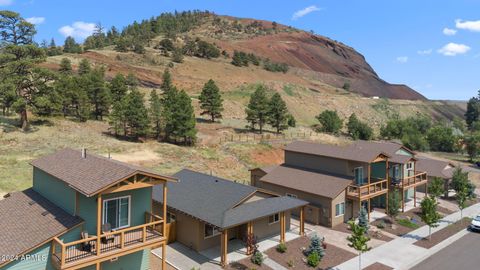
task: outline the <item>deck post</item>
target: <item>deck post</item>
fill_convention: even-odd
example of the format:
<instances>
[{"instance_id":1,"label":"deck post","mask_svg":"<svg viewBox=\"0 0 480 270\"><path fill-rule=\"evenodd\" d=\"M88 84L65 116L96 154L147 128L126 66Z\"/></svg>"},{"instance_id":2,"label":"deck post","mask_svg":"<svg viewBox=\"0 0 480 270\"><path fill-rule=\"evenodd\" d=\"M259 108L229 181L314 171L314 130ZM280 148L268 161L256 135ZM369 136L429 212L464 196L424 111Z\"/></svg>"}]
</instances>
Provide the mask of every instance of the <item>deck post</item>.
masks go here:
<instances>
[{"instance_id":1,"label":"deck post","mask_svg":"<svg viewBox=\"0 0 480 270\"><path fill-rule=\"evenodd\" d=\"M300 227L299 232L300 236L303 236L305 233L305 227L304 229L305 223L305 206L302 206L300 209Z\"/></svg>"},{"instance_id":2,"label":"deck post","mask_svg":"<svg viewBox=\"0 0 480 270\"><path fill-rule=\"evenodd\" d=\"M371 178L371 163L368 163L367 172L368 170L368 190L367 194L370 194L370 190Z\"/></svg>"},{"instance_id":3,"label":"deck post","mask_svg":"<svg viewBox=\"0 0 480 270\"><path fill-rule=\"evenodd\" d=\"M249 221L247 224L247 237L253 237L253 225L252 221ZM250 255L253 251L253 249L252 251L250 245L248 245L247 248L247 255Z\"/></svg>"},{"instance_id":4,"label":"deck post","mask_svg":"<svg viewBox=\"0 0 480 270\"><path fill-rule=\"evenodd\" d=\"M101 251L101 235L102 229L101 231L102 221L102 195L101 192L98 196L97 201L97 244L96 249L97 256L99 256ZM99 267L98 265L97 263L97 267Z\"/></svg>"},{"instance_id":5,"label":"deck post","mask_svg":"<svg viewBox=\"0 0 480 270\"><path fill-rule=\"evenodd\" d=\"M227 265L227 259L228 241L228 229L224 229L221 234L221 265L222 267L226 267Z\"/></svg>"},{"instance_id":6,"label":"deck post","mask_svg":"<svg viewBox=\"0 0 480 270\"><path fill-rule=\"evenodd\" d=\"M401 190L402 196L402 212L405 212L405 191L403 187L399 190Z\"/></svg>"},{"instance_id":7,"label":"deck post","mask_svg":"<svg viewBox=\"0 0 480 270\"><path fill-rule=\"evenodd\" d=\"M386 194L384 195L386 195L385 208L385 212L388 216L388 206L389 194L390 190L387 188L388 189Z\"/></svg>"},{"instance_id":8,"label":"deck post","mask_svg":"<svg viewBox=\"0 0 480 270\"><path fill-rule=\"evenodd\" d=\"M100 270L101 268L101 264L102 263L98 262L96 264L96 270Z\"/></svg>"},{"instance_id":9,"label":"deck post","mask_svg":"<svg viewBox=\"0 0 480 270\"><path fill-rule=\"evenodd\" d=\"M280 243L285 243L285 234L286 230L285 219L285 212L281 212L280 215Z\"/></svg>"},{"instance_id":10,"label":"deck post","mask_svg":"<svg viewBox=\"0 0 480 270\"><path fill-rule=\"evenodd\" d=\"M413 187L414 191L414 207L416 207L416 186Z\"/></svg>"},{"instance_id":11,"label":"deck post","mask_svg":"<svg viewBox=\"0 0 480 270\"><path fill-rule=\"evenodd\" d=\"M164 243L162 249L162 269L165 270L166 268L166 247L167 237L166 233L167 219L167 182L164 182L163 187L163 217L162 236L165 238Z\"/></svg>"},{"instance_id":12,"label":"deck post","mask_svg":"<svg viewBox=\"0 0 480 270\"><path fill-rule=\"evenodd\" d=\"M370 218L371 206L371 201L370 200L372 199L368 198L368 222L370 222Z\"/></svg>"}]
</instances>

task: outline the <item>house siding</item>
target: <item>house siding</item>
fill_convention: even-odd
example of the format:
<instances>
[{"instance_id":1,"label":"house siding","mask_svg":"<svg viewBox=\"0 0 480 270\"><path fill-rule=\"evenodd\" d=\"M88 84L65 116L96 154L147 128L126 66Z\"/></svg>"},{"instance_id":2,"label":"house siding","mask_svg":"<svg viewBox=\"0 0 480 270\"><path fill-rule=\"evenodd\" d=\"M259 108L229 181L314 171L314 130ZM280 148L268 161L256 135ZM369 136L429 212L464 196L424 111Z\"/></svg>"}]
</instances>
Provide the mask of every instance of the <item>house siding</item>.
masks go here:
<instances>
[{"instance_id":1,"label":"house siding","mask_svg":"<svg viewBox=\"0 0 480 270\"><path fill-rule=\"evenodd\" d=\"M146 270L150 269L150 249L146 249L127 255L118 258L118 260L112 262L108 261L101 263L101 270L133 270L131 269L139 270Z\"/></svg>"},{"instance_id":2,"label":"house siding","mask_svg":"<svg viewBox=\"0 0 480 270\"><path fill-rule=\"evenodd\" d=\"M145 223L145 211L151 212L151 188L141 188L143 189L138 189L115 193L107 194L102 196L102 200L103 200L126 196L131 196L131 207L130 226L137 226ZM87 197L81 194L78 194L78 216L85 220L85 230L87 230L89 234L96 235L97 221L97 196L93 197Z\"/></svg>"},{"instance_id":3,"label":"house siding","mask_svg":"<svg viewBox=\"0 0 480 270\"><path fill-rule=\"evenodd\" d=\"M51 175L39 169L34 167L33 170L33 189L47 199L67 212L73 215L75 214L75 190L71 189L66 183Z\"/></svg>"},{"instance_id":4,"label":"house siding","mask_svg":"<svg viewBox=\"0 0 480 270\"><path fill-rule=\"evenodd\" d=\"M50 270L55 270L55 269L51 262L51 242L47 243L29 253L25 254L25 258L31 258L29 259L20 259L16 261L10 263L0 268L0 270L39 270L43 269ZM76 227L58 238L66 242L78 240L80 237L80 227Z\"/></svg>"},{"instance_id":5,"label":"house siding","mask_svg":"<svg viewBox=\"0 0 480 270\"><path fill-rule=\"evenodd\" d=\"M285 151L285 164L292 166L304 168L314 170L321 170L333 173L347 174L348 170L348 164L347 160L337 159L328 157L311 155L307 154L294 152L290 151Z\"/></svg>"}]
</instances>

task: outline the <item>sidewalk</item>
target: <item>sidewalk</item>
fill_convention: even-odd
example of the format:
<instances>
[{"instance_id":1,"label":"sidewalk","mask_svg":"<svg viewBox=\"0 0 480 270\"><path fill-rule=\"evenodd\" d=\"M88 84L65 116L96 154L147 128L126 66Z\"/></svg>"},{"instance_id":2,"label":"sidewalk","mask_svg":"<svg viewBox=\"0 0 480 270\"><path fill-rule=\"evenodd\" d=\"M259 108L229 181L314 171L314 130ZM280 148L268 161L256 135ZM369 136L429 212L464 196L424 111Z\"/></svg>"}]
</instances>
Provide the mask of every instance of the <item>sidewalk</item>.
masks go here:
<instances>
[{"instance_id":1,"label":"sidewalk","mask_svg":"<svg viewBox=\"0 0 480 270\"><path fill-rule=\"evenodd\" d=\"M466 234L466 229L440 243L433 248L427 249L413 245L414 242L428 236L429 231L428 226L424 226L403 236L393 240L377 248L375 248L367 252L362 255L362 268L365 268L374 263L379 262L398 270L408 269L435 253L443 247L456 240ZM445 217L440 221L440 225L436 228L432 228L432 233L437 231L460 219L460 213L459 211ZM335 269L344 270L358 270L358 263L359 259L358 256L336 267ZM473 217L480 213L480 203L467 207L463 212L464 217L468 216Z\"/></svg>"}]
</instances>

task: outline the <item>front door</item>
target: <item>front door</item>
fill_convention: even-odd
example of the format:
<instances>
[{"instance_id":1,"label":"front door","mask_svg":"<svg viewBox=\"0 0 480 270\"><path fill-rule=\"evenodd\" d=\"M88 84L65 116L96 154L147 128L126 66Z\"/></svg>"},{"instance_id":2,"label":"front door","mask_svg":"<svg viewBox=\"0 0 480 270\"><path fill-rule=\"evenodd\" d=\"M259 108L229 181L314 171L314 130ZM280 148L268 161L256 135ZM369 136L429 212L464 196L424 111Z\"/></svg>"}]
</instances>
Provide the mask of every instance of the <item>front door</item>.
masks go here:
<instances>
[{"instance_id":1,"label":"front door","mask_svg":"<svg viewBox=\"0 0 480 270\"><path fill-rule=\"evenodd\" d=\"M127 197L123 197L105 200L103 204L103 224L110 224L112 230L120 229L130 226L130 196L125 196Z\"/></svg>"},{"instance_id":2,"label":"front door","mask_svg":"<svg viewBox=\"0 0 480 270\"><path fill-rule=\"evenodd\" d=\"M363 167L358 167L354 169L355 183L358 185L362 185L364 181L363 180Z\"/></svg>"}]
</instances>

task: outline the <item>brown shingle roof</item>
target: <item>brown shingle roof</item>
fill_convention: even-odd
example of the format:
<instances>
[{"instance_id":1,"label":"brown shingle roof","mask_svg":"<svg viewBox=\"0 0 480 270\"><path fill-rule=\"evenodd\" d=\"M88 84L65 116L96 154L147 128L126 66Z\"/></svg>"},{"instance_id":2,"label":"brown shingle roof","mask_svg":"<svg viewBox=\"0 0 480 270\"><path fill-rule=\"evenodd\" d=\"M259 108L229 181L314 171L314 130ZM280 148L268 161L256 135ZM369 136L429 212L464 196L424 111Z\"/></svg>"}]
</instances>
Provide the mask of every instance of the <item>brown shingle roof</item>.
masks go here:
<instances>
[{"instance_id":1,"label":"brown shingle roof","mask_svg":"<svg viewBox=\"0 0 480 270\"><path fill-rule=\"evenodd\" d=\"M347 186L353 182L352 177L348 176L333 174L325 172L316 172L284 165L279 165L264 176L260 180L264 182L273 184L321 196L329 198L336 198Z\"/></svg>"},{"instance_id":2,"label":"brown shingle roof","mask_svg":"<svg viewBox=\"0 0 480 270\"><path fill-rule=\"evenodd\" d=\"M0 201L0 254L7 256L15 256L20 255L61 234L76 226L84 221L80 218L69 214L43 197L32 189L28 189L21 192L17 192L10 194L10 196ZM0 256L0 265L7 262L5 256Z\"/></svg>"},{"instance_id":3,"label":"brown shingle roof","mask_svg":"<svg viewBox=\"0 0 480 270\"><path fill-rule=\"evenodd\" d=\"M452 176L455 168L453 164L447 161L445 161L434 159L424 157L420 157L417 159L416 166L416 170L421 171L426 171L428 176L441 177L441 178L450 179Z\"/></svg>"},{"instance_id":4,"label":"brown shingle roof","mask_svg":"<svg viewBox=\"0 0 480 270\"><path fill-rule=\"evenodd\" d=\"M403 149L408 152L414 157L415 153L401 144L399 143L387 141L363 141L359 140L354 143L359 147L364 148L374 148L379 150L385 153L389 156L389 162L404 164L413 158L410 156L396 153L401 149Z\"/></svg>"},{"instance_id":5,"label":"brown shingle roof","mask_svg":"<svg viewBox=\"0 0 480 270\"><path fill-rule=\"evenodd\" d=\"M166 180L176 180L168 176L161 175L151 170L118 161L104 157L88 153L84 159L80 151L67 148L56 152L50 155L44 156L31 162L33 166L65 182L88 197L94 195L103 189L112 185L123 179L130 177L138 173L144 173L153 175Z\"/></svg>"},{"instance_id":6,"label":"brown shingle roof","mask_svg":"<svg viewBox=\"0 0 480 270\"><path fill-rule=\"evenodd\" d=\"M382 154L388 156L390 156L384 152L380 149L375 147L366 147L355 143L346 145L333 145L318 143L300 141L296 141L287 145L285 148L286 151L290 151L309 154L323 156L331 157L340 159L357 161L364 162L370 162Z\"/></svg>"}]
</instances>

